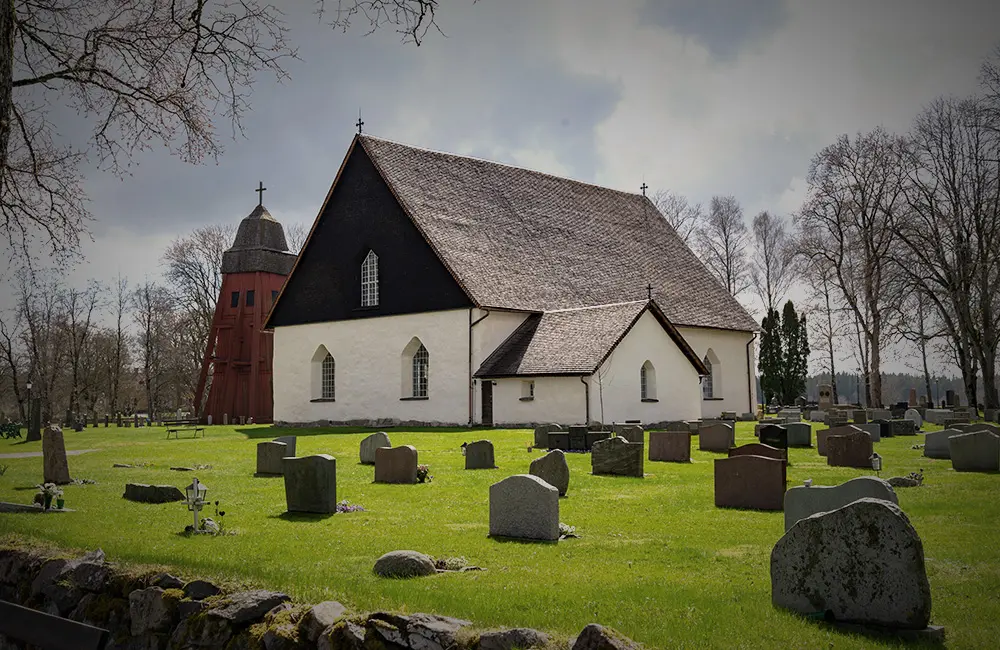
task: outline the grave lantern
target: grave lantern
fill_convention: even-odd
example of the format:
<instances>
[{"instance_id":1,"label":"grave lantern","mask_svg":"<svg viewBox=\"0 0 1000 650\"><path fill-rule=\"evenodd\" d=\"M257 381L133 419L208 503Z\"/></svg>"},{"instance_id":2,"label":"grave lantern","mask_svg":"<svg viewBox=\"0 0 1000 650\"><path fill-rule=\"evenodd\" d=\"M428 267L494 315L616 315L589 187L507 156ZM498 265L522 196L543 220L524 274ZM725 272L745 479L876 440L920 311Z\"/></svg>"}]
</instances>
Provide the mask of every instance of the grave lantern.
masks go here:
<instances>
[{"instance_id":1,"label":"grave lantern","mask_svg":"<svg viewBox=\"0 0 1000 650\"><path fill-rule=\"evenodd\" d=\"M877 452L873 452L872 456L870 458L873 470L878 474L882 467L882 458Z\"/></svg>"},{"instance_id":2,"label":"grave lantern","mask_svg":"<svg viewBox=\"0 0 1000 650\"><path fill-rule=\"evenodd\" d=\"M188 509L194 513L194 530L197 531L199 526L198 517L199 510L206 504L205 497L207 493L207 487L194 478L192 483L185 488L186 498L186 502Z\"/></svg>"}]
</instances>

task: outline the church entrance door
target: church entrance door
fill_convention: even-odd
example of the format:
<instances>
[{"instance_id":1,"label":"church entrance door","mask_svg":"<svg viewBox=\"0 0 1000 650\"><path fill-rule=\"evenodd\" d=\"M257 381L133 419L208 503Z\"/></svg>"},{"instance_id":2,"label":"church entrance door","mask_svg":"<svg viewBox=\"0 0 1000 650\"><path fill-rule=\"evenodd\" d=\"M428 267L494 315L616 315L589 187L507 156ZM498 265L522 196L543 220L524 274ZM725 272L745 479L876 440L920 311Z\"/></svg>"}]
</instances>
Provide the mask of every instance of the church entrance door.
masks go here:
<instances>
[{"instance_id":1,"label":"church entrance door","mask_svg":"<svg viewBox=\"0 0 1000 650\"><path fill-rule=\"evenodd\" d=\"M482 424L485 426L493 426L493 382L490 380L486 380L481 383L482 391Z\"/></svg>"}]
</instances>

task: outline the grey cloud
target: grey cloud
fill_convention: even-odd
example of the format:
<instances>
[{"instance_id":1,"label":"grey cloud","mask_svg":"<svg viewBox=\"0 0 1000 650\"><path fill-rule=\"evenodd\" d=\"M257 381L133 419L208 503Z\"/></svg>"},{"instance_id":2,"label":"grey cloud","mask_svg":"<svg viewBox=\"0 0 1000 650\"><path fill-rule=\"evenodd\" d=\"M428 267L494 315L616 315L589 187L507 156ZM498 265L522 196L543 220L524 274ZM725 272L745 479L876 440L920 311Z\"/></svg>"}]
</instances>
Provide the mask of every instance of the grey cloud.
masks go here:
<instances>
[{"instance_id":1,"label":"grey cloud","mask_svg":"<svg viewBox=\"0 0 1000 650\"><path fill-rule=\"evenodd\" d=\"M745 45L768 36L784 25L788 18L788 11L784 0L648 0L642 12L642 17L658 25L699 41L719 60L730 60L735 59Z\"/></svg>"}]
</instances>

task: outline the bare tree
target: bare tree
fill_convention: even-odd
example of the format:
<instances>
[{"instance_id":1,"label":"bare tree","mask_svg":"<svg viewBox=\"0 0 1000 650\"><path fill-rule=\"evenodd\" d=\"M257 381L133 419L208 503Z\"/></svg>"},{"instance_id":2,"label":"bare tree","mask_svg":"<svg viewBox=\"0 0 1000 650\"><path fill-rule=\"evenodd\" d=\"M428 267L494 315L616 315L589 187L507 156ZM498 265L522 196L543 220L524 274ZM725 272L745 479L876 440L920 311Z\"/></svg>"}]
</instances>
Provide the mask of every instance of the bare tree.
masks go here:
<instances>
[{"instance_id":1,"label":"bare tree","mask_svg":"<svg viewBox=\"0 0 1000 650\"><path fill-rule=\"evenodd\" d=\"M109 408L111 412L116 414L121 412L121 388L122 376L128 356L128 348L127 333L125 329L125 317L129 310L131 299L131 294L128 287L128 280L119 273L115 283L114 312L115 323L114 344L109 362L108 383L109 393L108 398Z\"/></svg>"},{"instance_id":2,"label":"bare tree","mask_svg":"<svg viewBox=\"0 0 1000 650\"><path fill-rule=\"evenodd\" d=\"M309 226L301 222L294 222L287 225L284 229L288 246L291 253L298 254L304 246L310 230Z\"/></svg>"},{"instance_id":3,"label":"bare tree","mask_svg":"<svg viewBox=\"0 0 1000 650\"><path fill-rule=\"evenodd\" d=\"M802 265L803 277L809 290L809 302L805 312L809 316L807 321L811 334L811 339L822 341L822 346L814 350L823 352L819 363L821 371L829 372L833 391L833 402L838 404L838 392L836 384L836 364L837 356L835 352L839 348L838 340L843 336L843 328L836 308L835 287L832 277L833 273L823 257L817 256L804 260Z\"/></svg>"},{"instance_id":4,"label":"bare tree","mask_svg":"<svg viewBox=\"0 0 1000 650\"><path fill-rule=\"evenodd\" d=\"M892 270L890 255L899 214L904 203L902 173L906 147L901 139L878 128L852 138L845 134L814 157L808 175L809 195L797 218L804 236L800 238L807 256L824 258L846 305L854 314L870 349L870 364L867 370L870 405L883 404L881 385L881 354L888 332L884 320L887 303L895 298L886 291Z\"/></svg>"},{"instance_id":5,"label":"bare tree","mask_svg":"<svg viewBox=\"0 0 1000 650\"><path fill-rule=\"evenodd\" d=\"M90 361L86 357L89 345L95 314L101 303L100 298L104 288L98 283L91 281L85 289L68 288L58 292L65 321L66 358L68 362L70 375L69 394L69 409L76 414L80 409L80 392L86 389L91 378L82 367Z\"/></svg>"},{"instance_id":6,"label":"bare tree","mask_svg":"<svg viewBox=\"0 0 1000 650\"><path fill-rule=\"evenodd\" d=\"M753 218L752 231L755 244L755 254L750 265L750 276L752 284L767 313L775 310L789 289L793 278L792 267L793 251L789 244L784 220L764 210Z\"/></svg>"},{"instance_id":7,"label":"bare tree","mask_svg":"<svg viewBox=\"0 0 1000 650\"><path fill-rule=\"evenodd\" d=\"M23 323L20 312L16 311L5 318L0 318L0 360L3 364L5 379L9 384L17 405L20 422L27 422L27 413L26 406L27 396L21 393L21 379L24 369L24 364L19 348L20 340L23 334Z\"/></svg>"},{"instance_id":8,"label":"bare tree","mask_svg":"<svg viewBox=\"0 0 1000 650\"><path fill-rule=\"evenodd\" d=\"M689 203L687 198L682 195L674 193L668 190L662 190L655 193L651 200L654 205L685 243L690 246L692 244L695 233L703 216L703 211L700 203L694 204Z\"/></svg>"},{"instance_id":9,"label":"bare tree","mask_svg":"<svg viewBox=\"0 0 1000 650\"><path fill-rule=\"evenodd\" d=\"M703 222L696 232L696 249L702 261L732 296L737 296L749 287L750 283L747 255L750 239L743 217L743 210L734 196L717 196L712 197L708 213Z\"/></svg>"},{"instance_id":10,"label":"bare tree","mask_svg":"<svg viewBox=\"0 0 1000 650\"><path fill-rule=\"evenodd\" d=\"M136 337L141 361L140 376L145 392L148 417L153 418L163 405L161 399L172 378L171 373L175 358L171 343L176 337L175 302L171 292L165 287L147 281L135 289L132 295L134 316L137 327Z\"/></svg>"},{"instance_id":11,"label":"bare tree","mask_svg":"<svg viewBox=\"0 0 1000 650\"><path fill-rule=\"evenodd\" d=\"M29 365L28 376L33 380L33 393L41 399L43 419L53 418L59 405L68 406L68 401L57 403L61 373L66 347L62 325L66 321L61 309L61 302L58 285L51 277L22 269L17 276L17 307L23 319L25 328L24 336Z\"/></svg>"},{"instance_id":12,"label":"bare tree","mask_svg":"<svg viewBox=\"0 0 1000 650\"><path fill-rule=\"evenodd\" d=\"M5 0L0 3L0 233L14 249L27 250L33 238L56 254L76 251L89 223L80 167L89 151L108 170L123 174L137 151L150 148L155 141L191 163L222 152L218 118L229 121L233 135L242 132L241 120L248 108L251 88L262 72L285 78L284 62L297 53L289 44L278 3L259 0L107 0L99 3L76 0ZM371 30L395 24L406 40L418 43L435 24L436 0L340 0L328 14L331 26L346 30L355 19L366 20ZM88 120L93 130L86 142L67 142L56 136L53 107L76 112ZM320 0L315 5L321 14L329 4Z\"/></svg>"},{"instance_id":13,"label":"bare tree","mask_svg":"<svg viewBox=\"0 0 1000 650\"><path fill-rule=\"evenodd\" d=\"M219 299L222 283L221 267L223 254L232 244L236 230L233 225L211 225L197 229L187 236L175 239L168 247L162 258L167 265L166 278L175 289L181 310L189 316L189 321L195 329L195 339L201 341L199 353L203 351L208 338L216 305Z\"/></svg>"}]
</instances>

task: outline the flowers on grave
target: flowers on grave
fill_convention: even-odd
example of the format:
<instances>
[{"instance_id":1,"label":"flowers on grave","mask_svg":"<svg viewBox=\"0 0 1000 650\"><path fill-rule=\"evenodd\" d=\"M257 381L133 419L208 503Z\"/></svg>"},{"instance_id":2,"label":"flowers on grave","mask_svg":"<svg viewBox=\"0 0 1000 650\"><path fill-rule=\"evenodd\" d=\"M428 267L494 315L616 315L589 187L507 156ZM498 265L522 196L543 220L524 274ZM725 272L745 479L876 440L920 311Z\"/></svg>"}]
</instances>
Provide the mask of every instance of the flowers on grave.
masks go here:
<instances>
[{"instance_id":1,"label":"flowers on grave","mask_svg":"<svg viewBox=\"0 0 1000 650\"><path fill-rule=\"evenodd\" d=\"M35 486L40 490L36 495L35 499L35 503L39 503L39 495L41 498L41 504L46 511L51 508L53 499L61 500L63 496L63 492L61 488L54 483L49 482Z\"/></svg>"},{"instance_id":2,"label":"flowers on grave","mask_svg":"<svg viewBox=\"0 0 1000 650\"><path fill-rule=\"evenodd\" d=\"M345 499L338 503L335 510L339 513L362 512L366 510L363 506L355 504L351 504Z\"/></svg>"},{"instance_id":3,"label":"flowers on grave","mask_svg":"<svg viewBox=\"0 0 1000 650\"><path fill-rule=\"evenodd\" d=\"M433 476L429 474L429 465L424 464L420 464L417 468L417 472L416 474L418 482L422 483L426 482L430 482L433 478Z\"/></svg>"}]
</instances>

